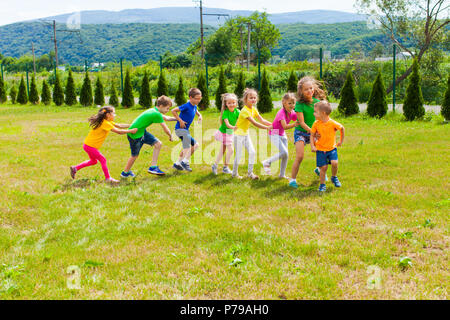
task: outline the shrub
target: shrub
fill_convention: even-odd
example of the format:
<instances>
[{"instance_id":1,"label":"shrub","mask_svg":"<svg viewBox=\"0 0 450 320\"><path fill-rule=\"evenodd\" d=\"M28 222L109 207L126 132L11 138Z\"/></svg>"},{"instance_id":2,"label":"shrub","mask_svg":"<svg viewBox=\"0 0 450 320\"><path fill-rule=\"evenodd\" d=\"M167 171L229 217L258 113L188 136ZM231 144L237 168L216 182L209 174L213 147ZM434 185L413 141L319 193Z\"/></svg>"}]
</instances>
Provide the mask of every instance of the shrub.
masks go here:
<instances>
[{"instance_id":1,"label":"shrub","mask_svg":"<svg viewBox=\"0 0 450 320\"><path fill-rule=\"evenodd\" d=\"M424 103L420 83L420 76L418 70L418 63L416 59L414 59L412 71L411 75L409 77L409 83L407 88L405 100L403 106L403 113L405 117L409 122L417 118L421 118L425 114L425 110L423 104Z\"/></svg>"},{"instance_id":2,"label":"shrub","mask_svg":"<svg viewBox=\"0 0 450 320\"><path fill-rule=\"evenodd\" d=\"M377 76L375 82L374 80L372 91L371 91L367 107L367 113L372 117L376 117L380 118L386 115L388 108L387 103L386 92L380 71Z\"/></svg>"},{"instance_id":3,"label":"shrub","mask_svg":"<svg viewBox=\"0 0 450 320\"><path fill-rule=\"evenodd\" d=\"M346 80L341 90L340 101L338 107L339 112L346 116L348 116L359 113L359 107L357 101L353 76L350 69L347 74Z\"/></svg>"}]
</instances>

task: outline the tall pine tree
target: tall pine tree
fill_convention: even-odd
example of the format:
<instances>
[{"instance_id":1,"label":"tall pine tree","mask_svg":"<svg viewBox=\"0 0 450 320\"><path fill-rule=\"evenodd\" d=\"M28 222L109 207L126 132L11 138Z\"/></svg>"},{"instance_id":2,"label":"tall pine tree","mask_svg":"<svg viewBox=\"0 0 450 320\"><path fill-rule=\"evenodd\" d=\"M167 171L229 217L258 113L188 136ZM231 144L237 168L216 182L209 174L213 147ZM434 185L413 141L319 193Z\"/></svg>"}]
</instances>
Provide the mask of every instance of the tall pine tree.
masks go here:
<instances>
[{"instance_id":1,"label":"tall pine tree","mask_svg":"<svg viewBox=\"0 0 450 320\"><path fill-rule=\"evenodd\" d=\"M245 88L245 82L244 73L242 69L241 72L239 74L238 78L234 92L238 98L239 108L241 108L243 107L243 103L242 99Z\"/></svg>"},{"instance_id":2,"label":"tall pine tree","mask_svg":"<svg viewBox=\"0 0 450 320\"><path fill-rule=\"evenodd\" d=\"M66 84L65 91L65 104L71 106L77 103L77 98L76 93L74 80L73 75L71 69L69 69L69 72Z\"/></svg>"},{"instance_id":3,"label":"tall pine tree","mask_svg":"<svg viewBox=\"0 0 450 320\"><path fill-rule=\"evenodd\" d=\"M15 104L16 102L17 94L17 90L14 83L13 83L9 93L12 104Z\"/></svg>"},{"instance_id":4,"label":"tall pine tree","mask_svg":"<svg viewBox=\"0 0 450 320\"><path fill-rule=\"evenodd\" d=\"M82 87L81 86L80 97L80 104L84 106L90 106L93 104L92 87L88 72L86 70L85 76Z\"/></svg>"},{"instance_id":5,"label":"tall pine tree","mask_svg":"<svg viewBox=\"0 0 450 320\"><path fill-rule=\"evenodd\" d=\"M175 104L176 102L177 106L180 106L186 103L185 88L184 90L183 80L181 75L180 73L178 87L176 93L175 100Z\"/></svg>"},{"instance_id":6,"label":"tall pine tree","mask_svg":"<svg viewBox=\"0 0 450 320\"><path fill-rule=\"evenodd\" d=\"M3 103L7 101L6 86L5 82L2 76L0 74L0 103Z\"/></svg>"},{"instance_id":7,"label":"tall pine tree","mask_svg":"<svg viewBox=\"0 0 450 320\"><path fill-rule=\"evenodd\" d=\"M216 92L215 101L216 108L220 111L222 106L222 94L223 94L227 92L225 76L224 75L224 71L222 67L221 66L219 72L219 76L218 83L219 81L218 87Z\"/></svg>"},{"instance_id":8,"label":"tall pine tree","mask_svg":"<svg viewBox=\"0 0 450 320\"><path fill-rule=\"evenodd\" d=\"M102 82L99 75L98 75L95 86L94 97L94 104L96 105L103 106L105 103L104 90Z\"/></svg>"},{"instance_id":9,"label":"tall pine tree","mask_svg":"<svg viewBox=\"0 0 450 320\"><path fill-rule=\"evenodd\" d=\"M448 121L450 120L450 76L449 74L447 84L447 88L445 93L444 98L441 109L441 113L447 122Z\"/></svg>"},{"instance_id":10,"label":"tall pine tree","mask_svg":"<svg viewBox=\"0 0 450 320\"><path fill-rule=\"evenodd\" d=\"M197 84L197 88L202 92L202 98L198 105L199 109L201 110L205 110L210 106L209 95L208 90L206 84L206 79L202 72L199 75Z\"/></svg>"},{"instance_id":11,"label":"tall pine tree","mask_svg":"<svg viewBox=\"0 0 450 320\"><path fill-rule=\"evenodd\" d=\"M388 108L385 88L383 82L381 72L380 70L373 84L372 90L370 94L367 106L367 113L372 117L376 117L380 118L386 115Z\"/></svg>"},{"instance_id":12,"label":"tall pine tree","mask_svg":"<svg viewBox=\"0 0 450 320\"><path fill-rule=\"evenodd\" d=\"M22 75L21 81L19 85L19 89L17 98L17 102L21 104L27 104L28 100L27 92L25 84L24 78Z\"/></svg>"},{"instance_id":13,"label":"tall pine tree","mask_svg":"<svg viewBox=\"0 0 450 320\"><path fill-rule=\"evenodd\" d=\"M264 68L261 83L261 89L259 93L259 100L257 105L258 109L261 113L264 113L271 112L273 108L273 105L269 87L269 82L267 74L265 69Z\"/></svg>"},{"instance_id":14,"label":"tall pine tree","mask_svg":"<svg viewBox=\"0 0 450 320\"><path fill-rule=\"evenodd\" d=\"M357 101L354 79L350 69L347 74L346 80L341 90L340 97L340 101L338 107L339 112L346 116L348 116L359 113L359 107Z\"/></svg>"},{"instance_id":15,"label":"tall pine tree","mask_svg":"<svg viewBox=\"0 0 450 320\"><path fill-rule=\"evenodd\" d=\"M150 88L149 79L147 72L148 71L145 71L144 76L141 83L141 87L139 101L139 105L140 105L144 108L149 108L152 104L152 100Z\"/></svg>"},{"instance_id":16,"label":"tall pine tree","mask_svg":"<svg viewBox=\"0 0 450 320\"><path fill-rule=\"evenodd\" d=\"M163 70L161 70L159 78L157 84L157 96L155 100L155 104L156 104L157 98L163 95L169 96L168 95L168 85Z\"/></svg>"},{"instance_id":17,"label":"tall pine tree","mask_svg":"<svg viewBox=\"0 0 450 320\"><path fill-rule=\"evenodd\" d=\"M289 92L296 93L297 91L297 84L298 80L293 70L292 70L288 79L287 86L287 91Z\"/></svg>"},{"instance_id":18,"label":"tall pine tree","mask_svg":"<svg viewBox=\"0 0 450 320\"><path fill-rule=\"evenodd\" d=\"M33 75L31 80L29 96L29 102L34 104L38 104L39 102L39 94L37 88L35 77L34 75Z\"/></svg>"},{"instance_id":19,"label":"tall pine tree","mask_svg":"<svg viewBox=\"0 0 450 320\"><path fill-rule=\"evenodd\" d=\"M125 108L129 108L134 106L134 98L132 90L131 79L129 68L126 73L124 86L123 90L122 105Z\"/></svg>"},{"instance_id":20,"label":"tall pine tree","mask_svg":"<svg viewBox=\"0 0 450 320\"><path fill-rule=\"evenodd\" d=\"M49 86L46 81L44 78L42 86L41 101L46 105L50 104L51 100L51 95Z\"/></svg>"},{"instance_id":21,"label":"tall pine tree","mask_svg":"<svg viewBox=\"0 0 450 320\"><path fill-rule=\"evenodd\" d=\"M421 117L425 114L425 110L423 104L424 102L420 83L421 83L419 72L419 68L418 63L416 59L414 59L413 64L412 72L409 78L409 83L406 91L406 95L403 106L403 113L407 120L410 121Z\"/></svg>"},{"instance_id":22,"label":"tall pine tree","mask_svg":"<svg viewBox=\"0 0 450 320\"><path fill-rule=\"evenodd\" d=\"M114 84L112 81L111 85L109 101L109 105L111 105L117 108L119 106L119 102L115 88Z\"/></svg>"},{"instance_id":23,"label":"tall pine tree","mask_svg":"<svg viewBox=\"0 0 450 320\"><path fill-rule=\"evenodd\" d=\"M62 105L64 102L64 95L62 87L60 82L58 73L56 73L55 78L54 88L53 93L53 102L58 106Z\"/></svg>"}]
</instances>

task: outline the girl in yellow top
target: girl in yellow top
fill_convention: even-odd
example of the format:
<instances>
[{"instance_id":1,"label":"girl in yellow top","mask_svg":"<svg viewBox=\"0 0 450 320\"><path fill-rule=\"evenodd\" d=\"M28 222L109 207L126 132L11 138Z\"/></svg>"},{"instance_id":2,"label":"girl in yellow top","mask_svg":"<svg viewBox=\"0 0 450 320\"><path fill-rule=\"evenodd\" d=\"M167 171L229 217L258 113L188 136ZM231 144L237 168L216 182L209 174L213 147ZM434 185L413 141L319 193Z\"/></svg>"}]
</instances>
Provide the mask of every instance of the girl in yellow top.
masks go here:
<instances>
[{"instance_id":1,"label":"girl in yellow top","mask_svg":"<svg viewBox=\"0 0 450 320\"><path fill-rule=\"evenodd\" d=\"M268 130L272 129L272 123L262 118L256 107L257 99L258 99L257 92L253 89L246 88L244 91L243 98L244 106L241 111L238 118L235 131L234 142L236 152L234 161L232 177L241 178L238 173L238 167L242 152L242 147L246 148L249 154L248 177L252 179L259 179L259 177L253 173L253 168L255 161L256 154L249 135L248 130L251 124L259 128ZM254 118L258 119L261 123L257 122Z\"/></svg>"},{"instance_id":2,"label":"girl in yellow top","mask_svg":"<svg viewBox=\"0 0 450 320\"><path fill-rule=\"evenodd\" d=\"M88 120L92 128L84 142L83 149L89 155L90 160L85 161L76 166L71 166L70 169L71 176L74 180L77 171L85 167L94 165L98 162L100 162L107 182L116 183L119 181L111 178L107 165L106 158L100 153L99 149L105 140L110 131L114 132L118 134L136 133L137 128L129 130L122 130L117 128L128 128L129 124L118 124L114 123L115 113L115 108L108 106L100 109L97 114L91 116Z\"/></svg>"}]
</instances>

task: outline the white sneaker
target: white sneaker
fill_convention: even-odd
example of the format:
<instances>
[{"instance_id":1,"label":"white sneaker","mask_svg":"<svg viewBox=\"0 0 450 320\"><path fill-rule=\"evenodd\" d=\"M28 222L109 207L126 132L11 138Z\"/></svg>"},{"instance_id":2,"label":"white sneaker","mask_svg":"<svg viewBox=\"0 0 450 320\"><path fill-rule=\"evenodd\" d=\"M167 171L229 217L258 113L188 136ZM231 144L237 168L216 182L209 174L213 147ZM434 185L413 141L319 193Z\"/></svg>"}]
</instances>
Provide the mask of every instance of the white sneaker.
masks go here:
<instances>
[{"instance_id":1,"label":"white sneaker","mask_svg":"<svg viewBox=\"0 0 450 320\"><path fill-rule=\"evenodd\" d=\"M213 174L217 175L218 173L217 168L218 170L218 166L215 164L214 164L211 166Z\"/></svg>"},{"instance_id":2,"label":"white sneaker","mask_svg":"<svg viewBox=\"0 0 450 320\"><path fill-rule=\"evenodd\" d=\"M242 179L243 177L238 174L236 175L232 175L232 177L238 179Z\"/></svg>"},{"instance_id":3,"label":"white sneaker","mask_svg":"<svg viewBox=\"0 0 450 320\"><path fill-rule=\"evenodd\" d=\"M270 169L271 164L266 160L262 162L265 174L267 175L271 175L271 167Z\"/></svg>"},{"instance_id":4,"label":"white sneaker","mask_svg":"<svg viewBox=\"0 0 450 320\"><path fill-rule=\"evenodd\" d=\"M248 177L253 180L256 180L260 178L252 172L253 173L248 174Z\"/></svg>"},{"instance_id":5,"label":"white sneaker","mask_svg":"<svg viewBox=\"0 0 450 320\"><path fill-rule=\"evenodd\" d=\"M105 179L105 182L112 184L118 184L119 182L119 181L110 177L111 178Z\"/></svg>"},{"instance_id":6,"label":"white sneaker","mask_svg":"<svg viewBox=\"0 0 450 320\"><path fill-rule=\"evenodd\" d=\"M224 166L222 172L228 174L232 174L232 171L228 168L230 167Z\"/></svg>"}]
</instances>

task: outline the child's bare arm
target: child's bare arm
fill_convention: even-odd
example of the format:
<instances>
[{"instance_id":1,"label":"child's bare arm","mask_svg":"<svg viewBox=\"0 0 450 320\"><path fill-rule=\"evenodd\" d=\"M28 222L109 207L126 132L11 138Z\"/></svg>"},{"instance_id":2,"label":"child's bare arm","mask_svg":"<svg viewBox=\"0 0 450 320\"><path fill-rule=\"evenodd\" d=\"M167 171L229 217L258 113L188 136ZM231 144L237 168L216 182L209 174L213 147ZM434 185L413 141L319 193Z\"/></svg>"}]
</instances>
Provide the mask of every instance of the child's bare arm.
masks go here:
<instances>
[{"instance_id":1,"label":"child's bare arm","mask_svg":"<svg viewBox=\"0 0 450 320\"><path fill-rule=\"evenodd\" d=\"M224 122L227 127L227 128L231 129L235 129L235 126L233 126L229 123L228 119L225 119Z\"/></svg>"},{"instance_id":2,"label":"child's bare arm","mask_svg":"<svg viewBox=\"0 0 450 320\"><path fill-rule=\"evenodd\" d=\"M178 120L174 117L173 117L162 115L162 116L165 122L166 121L176 121Z\"/></svg>"},{"instance_id":3,"label":"child's bare arm","mask_svg":"<svg viewBox=\"0 0 450 320\"><path fill-rule=\"evenodd\" d=\"M314 152L318 151L317 150L316 145L315 147L315 142L316 142L314 138L314 134L315 133L311 132L310 143L311 147L311 151Z\"/></svg>"},{"instance_id":4,"label":"child's bare arm","mask_svg":"<svg viewBox=\"0 0 450 320\"><path fill-rule=\"evenodd\" d=\"M263 116L259 115L258 116L258 120L265 125L270 126L272 125L272 123L268 121L261 117Z\"/></svg>"},{"instance_id":5,"label":"child's bare arm","mask_svg":"<svg viewBox=\"0 0 450 320\"><path fill-rule=\"evenodd\" d=\"M340 140L338 144L337 142L337 146L339 147L343 144L344 140L345 130L343 126L342 127L340 130Z\"/></svg>"},{"instance_id":6,"label":"child's bare arm","mask_svg":"<svg viewBox=\"0 0 450 320\"><path fill-rule=\"evenodd\" d=\"M280 121L281 124L284 130L287 130L292 128L296 126L298 125L296 124L298 123L294 122L290 124L286 124L286 122L284 119Z\"/></svg>"},{"instance_id":7,"label":"child's bare arm","mask_svg":"<svg viewBox=\"0 0 450 320\"><path fill-rule=\"evenodd\" d=\"M178 121L180 124L180 128L184 129L186 126L186 122L181 119L178 114L179 110L180 111L178 107L177 107L172 110L171 111L173 115L177 122Z\"/></svg>"},{"instance_id":8,"label":"child's bare arm","mask_svg":"<svg viewBox=\"0 0 450 320\"><path fill-rule=\"evenodd\" d=\"M137 132L138 128L135 128L127 130L114 128L110 130L112 131L112 132L123 135L124 134L130 133L135 134Z\"/></svg>"},{"instance_id":9,"label":"child's bare arm","mask_svg":"<svg viewBox=\"0 0 450 320\"><path fill-rule=\"evenodd\" d=\"M120 129L125 128L129 128L130 124L120 124L114 123L114 126L117 128L122 128Z\"/></svg>"},{"instance_id":10,"label":"child's bare arm","mask_svg":"<svg viewBox=\"0 0 450 320\"><path fill-rule=\"evenodd\" d=\"M170 131L170 130L165 123L160 123L160 124L162 127L164 132L168 135L169 139L169 141L173 141L171 132Z\"/></svg>"},{"instance_id":11,"label":"child's bare arm","mask_svg":"<svg viewBox=\"0 0 450 320\"><path fill-rule=\"evenodd\" d=\"M301 127L309 133L311 133L311 129L304 121L304 116L302 112L296 112L297 116L297 119L296 124L300 125Z\"/></svg>"},{"instance_id":12,"label":"child's bare arm","mask_svg":"<svg viewBox=\"0 0 450 320\"><path fill-rule=\"evenodd\" d=\"M259 128L264 129L271 130L272 128L271 124L269 122L269 125L265 125L261 124L255 120L251 117L246 118L255 126Z\"/></svg>"},{"instance_id":13,"label":"child's bare arm","mask_svg":"<svg viewBox=\"0 0 450 320\"><path fill-rule=\"evenodd\" d=\"M198 110L197 109L196 114L198 117L198 121L201 122L202 120L202 116Z\"/></svg>"}]
</instances>

